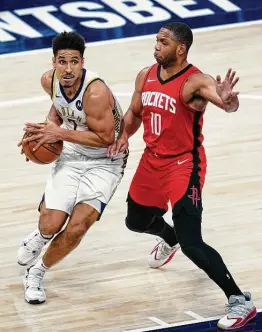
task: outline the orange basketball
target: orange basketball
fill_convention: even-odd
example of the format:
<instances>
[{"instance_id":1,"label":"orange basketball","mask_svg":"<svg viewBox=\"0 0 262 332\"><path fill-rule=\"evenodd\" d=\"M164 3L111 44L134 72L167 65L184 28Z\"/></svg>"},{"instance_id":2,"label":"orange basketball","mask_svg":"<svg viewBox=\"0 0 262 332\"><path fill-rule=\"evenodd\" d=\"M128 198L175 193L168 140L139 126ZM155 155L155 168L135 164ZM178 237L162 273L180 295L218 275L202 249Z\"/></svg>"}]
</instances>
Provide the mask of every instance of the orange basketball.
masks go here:
<instances>
[{"instance_id":1,"label":"orange basketball","mask_svg":"<svg viewBox=\"0 0 262 332\"><path fill-rule=\"evenodd\" d=\"M64 142L60 141L53 143L46 143L42 145L35 151L33 151L33 148L37 145L38 141L39 140L34 140L36 141L24 142L22 140L22 148L27 158L31 161L38 164L47 164L51 163L57 159L61 153L63 148L63 143ZM23 139L31 136L33 134L29 133L25 133L23 137Z\"/></svg>"}]
</instances>

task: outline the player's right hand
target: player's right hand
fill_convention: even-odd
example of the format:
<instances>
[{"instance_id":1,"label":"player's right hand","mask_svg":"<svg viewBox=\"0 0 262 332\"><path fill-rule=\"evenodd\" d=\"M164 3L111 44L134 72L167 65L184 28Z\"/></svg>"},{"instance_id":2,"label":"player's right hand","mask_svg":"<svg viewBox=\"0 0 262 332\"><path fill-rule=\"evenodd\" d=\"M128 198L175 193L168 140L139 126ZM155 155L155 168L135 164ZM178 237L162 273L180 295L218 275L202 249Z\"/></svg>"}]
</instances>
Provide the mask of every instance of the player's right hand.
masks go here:
<instances>
[{"instance_id":1,"label":"player's right hand","mask_svg":"<svg viewBox=\"0 0 262 332\"><path fill-rule=\"evenodd\" d=\"M127 139L123 137L121 137L115 141L108 149L107 152L107 156L108 158L112 158L118 154L119 152L123 152L124 151L128 148L129 144Z\"/></svg>"},{"instance_id":2,"label":"player's right hand","mask_svg":"<svg viewBox=\"0 0 262 332\"><path fill-rule=\"evenodd\" d=\"M22 146L22 141L21 139L17 145L18 147ZM24 151L22 147L21 150L21 154L24 154ZM26 162L29 162L29 160L26 156Z\"/></svg>"}]
</instances>

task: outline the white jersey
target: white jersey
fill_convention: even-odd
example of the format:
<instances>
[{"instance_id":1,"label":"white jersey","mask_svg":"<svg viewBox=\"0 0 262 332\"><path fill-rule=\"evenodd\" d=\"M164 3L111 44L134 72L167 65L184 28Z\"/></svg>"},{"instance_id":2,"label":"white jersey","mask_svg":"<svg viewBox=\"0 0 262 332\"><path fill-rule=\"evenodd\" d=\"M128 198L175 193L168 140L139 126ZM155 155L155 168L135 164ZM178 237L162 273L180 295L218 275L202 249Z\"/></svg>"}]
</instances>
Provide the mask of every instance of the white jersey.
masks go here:
<instances>
[{"instance_id":1,"label":"white jersey","mask_svg":"<svg viewBox=\"0 0 262 332\"><path fill-rule=\"evenodd\" d=\"M104 82L97 74L83 68L83 72L80 86L74 97L70 99L66 96L63 89L58 80L56 76L55 70L53 74L52 85L52 97L53 103L59 115L63 121L62 127L68 130L89 131L89 129L86 121L86 117L85 113L83 109L83 97L86 90L89 85L96 80L100 80ZM100 158L106 157L107 148L92 147L80 144L73 143L64 141L64 148L68 150L74 151L92 158ZM115 96L113 96L114 100L114 107L112 111L115 121L115 138L117 138L120 130L120 126L123 115L121 108Z\"/></svg>"}]
</instances>

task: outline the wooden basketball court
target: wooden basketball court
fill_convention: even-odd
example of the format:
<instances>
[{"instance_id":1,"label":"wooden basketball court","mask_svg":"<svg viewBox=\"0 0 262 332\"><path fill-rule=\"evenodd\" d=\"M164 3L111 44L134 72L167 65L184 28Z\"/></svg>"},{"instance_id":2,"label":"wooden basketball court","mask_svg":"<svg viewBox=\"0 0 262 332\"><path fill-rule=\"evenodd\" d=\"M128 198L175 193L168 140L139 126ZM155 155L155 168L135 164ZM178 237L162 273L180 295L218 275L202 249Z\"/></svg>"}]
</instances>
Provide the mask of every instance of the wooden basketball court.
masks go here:
<instances>
[{"instance_id":1,"label":"wooden basketball court","mask_svg":"<svg viewBox=\"0 0 262 332\"><path fill-rule=\"evenodd\" d=\"M139 330L191 320L198 316L206 318L223 315L226 298L222 292L202 271L197 269L180 251L171 263L159 270L151 270L147 264L147 258L156 240L148 235L131 233L125 226L124 221L126 209L125 199L131 179L144 147L140 130L131 140L131 152L124 178L102 219L91 229L79 247L70 255L46 274L45 283L47 302L39 306L28 305L24 300L22 280L23 270L16 262L16 253L22 239L36 227L38 219L37 206L42 195L50 167L25 162L16 145L21 137L23 125L26 121L43 121L51 104L40 87L40 77L51 65L51 51L41 51L17 56L5 56L0 59L1 85L0 104L1 175L0 194L0 263L0 332L38 332L42 331L59 332L109 332ZM189 60L203 71L212 75L220 74L224 75L229 67L235 69L240 77L241 106L236 114L228 114L210 105L206 111L204 131L206 151L208 159L208 170L204 194L203 234L206 241L220 252L237 282L243 290L251 291L258 309L262 307L262 285L261 281L262 267L262 115L261 111L262 89L261 42L262 24L196 32ZM89 47L86 51L86 67L104 77L118 96L124 111L128 107L136 75L143 67L153 63L154 37Z\"/></svg>"}]
</instances>

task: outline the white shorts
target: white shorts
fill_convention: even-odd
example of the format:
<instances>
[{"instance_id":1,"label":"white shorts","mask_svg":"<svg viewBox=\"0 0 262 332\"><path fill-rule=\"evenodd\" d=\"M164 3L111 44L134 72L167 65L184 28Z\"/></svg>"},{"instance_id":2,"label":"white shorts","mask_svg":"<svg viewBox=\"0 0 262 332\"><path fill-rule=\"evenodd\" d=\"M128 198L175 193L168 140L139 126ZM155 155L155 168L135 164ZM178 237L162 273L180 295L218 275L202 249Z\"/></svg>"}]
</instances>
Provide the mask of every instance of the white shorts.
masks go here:
<instances>
[{"instance_id":1,"label":"white shorts","mask_svg":"<svg viewBox=\"0 0 262 332\"><path fill-rule=\"evenodd\" d=\"M58 160L54 164L51 171L51 175L46 185L44 198L47 209L62 210L70 216L75 205L79 203L86 203L92 206L101 214L114 193L123 176L124 170L127 160L127 154L123 154L119 155L113 160L104 157L99 159L90 158L84 155L64 149Z\"/></svg>"}]
</instances>

